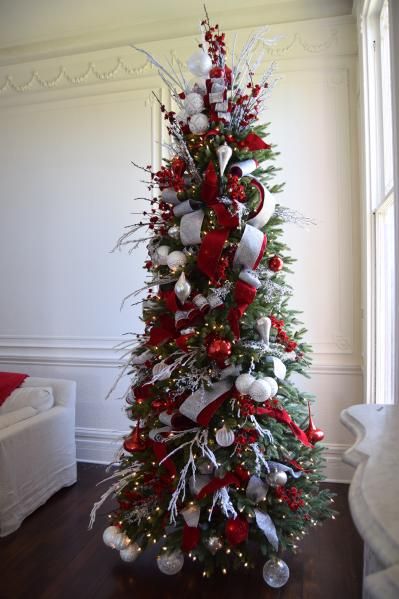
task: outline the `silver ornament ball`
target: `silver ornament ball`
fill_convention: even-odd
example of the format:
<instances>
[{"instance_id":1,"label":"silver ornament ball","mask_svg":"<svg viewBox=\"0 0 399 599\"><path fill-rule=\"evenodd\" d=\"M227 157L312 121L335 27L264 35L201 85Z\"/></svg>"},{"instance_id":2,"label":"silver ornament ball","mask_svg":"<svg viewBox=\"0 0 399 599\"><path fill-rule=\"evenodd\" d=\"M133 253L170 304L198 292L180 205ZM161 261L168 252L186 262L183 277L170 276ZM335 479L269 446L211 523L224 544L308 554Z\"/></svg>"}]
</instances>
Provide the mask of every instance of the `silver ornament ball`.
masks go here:
<instances>
[{"instance_id":1,"label":"silver ornament ball","mask_svg":"<svg viewBox=\"0 0 399 599\"><path fill-rule=\"evenodd\" d=\"M122 561L129 562L133 562L138 556L140 552L140 548L138 544L133 542L134 543L129 544L126 548L121 550L120 552L120 556L122 560Z\"/></svg>"},{"instance_id":2,"label":"silver ornament ball","mask_svg":"<svg viewBox=\"0 0 399 599\"><path fill-rule=\"evenodd\" d=\"M121 534L115 536L113 547L114 548L119 551L127 548L131 542L129 538L126 534L122 533L119 533Z\"/></svg>"},{"instance_id":3,"label":"silver ornament ball","mask_svg":"<svg viewBox=\"0 0 399 599\"><path fill-rule=\"evenodd\" d=\"M163 574L170 575L174 575L178 573L182 568L184 563L184 556L181 550L177 550L169 553L165 551L157 557L157 564L159 569Z\"/></svg>"},{"instance_id":4,"label":"silver ornament ball","mask_svg":"<svg viewBox=\"0 0 399 599\"><path fill-rule=\"evenodd\" d=\"M282 470L278 471L272 471L268 474L267 479L268 483L273 487L284 486L287 482L288 478L286 472Z\"/></svg>"},{"instance_id":5,"label":"silver ornament ball","mask_svg":"<svg viewBox=\"0 0 399 599\"><path fill-rule=\"evenodd\" d=\"M286 563L282 559L278 558L272 558L265 563L263 567L263 572L262 572L264 580L271 588L280 588L286 584L289 578L289 569Z\"/></svg>"},{"instance_id":6,"label":"silver ornament ball","mask_svg":"<svg viewBox=\"0 0 399 599\"><path fill-rule=\"evenodd\" d=\"M179 226L175 225L168 229L168 236L175 240L179 240L180 238L180 230Z\"/></svg>"}]
</instances>

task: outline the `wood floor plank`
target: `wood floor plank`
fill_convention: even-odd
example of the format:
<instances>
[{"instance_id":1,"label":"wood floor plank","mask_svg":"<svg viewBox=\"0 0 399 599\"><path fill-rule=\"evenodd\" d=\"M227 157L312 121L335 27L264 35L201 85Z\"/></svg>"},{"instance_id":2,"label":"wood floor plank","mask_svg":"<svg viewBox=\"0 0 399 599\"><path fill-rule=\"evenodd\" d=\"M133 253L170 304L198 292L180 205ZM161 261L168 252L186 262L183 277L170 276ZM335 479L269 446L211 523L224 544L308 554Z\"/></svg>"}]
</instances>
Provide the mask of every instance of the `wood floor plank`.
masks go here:
<instances>
[{"instance_id":1,"label":"wood floor plank","mask_svg":"<svg viewBox=\"0 0 399 599\"><path fill-rule=\"evenodd\" d=\"M116 552L105 547L101 539L106 520L99 516L93 531L87 531L90 508L103 491L95 485L105 477L104 467L90 464L78 464L78 484L60 491L26 520L18 531L0 541L0 599L186 599L306 599L361 599L362 544L351 520L347 502L347 485L328 485L337 493L336 506L340 514L338 518L312 530L303 540L297 554L286 557L291 573L290 582L281 590L270 590L261 579L262 560L256 570L235 572L225 577L220 576L206 581L202 578L200 567L191 562L186 564L182 572L174 577L166 577L159 572L154 559L158 550L156 546L132 564L123 563ZM108 509L106 505L102 511L105 516Z\"/></svg>"}]
</instances>

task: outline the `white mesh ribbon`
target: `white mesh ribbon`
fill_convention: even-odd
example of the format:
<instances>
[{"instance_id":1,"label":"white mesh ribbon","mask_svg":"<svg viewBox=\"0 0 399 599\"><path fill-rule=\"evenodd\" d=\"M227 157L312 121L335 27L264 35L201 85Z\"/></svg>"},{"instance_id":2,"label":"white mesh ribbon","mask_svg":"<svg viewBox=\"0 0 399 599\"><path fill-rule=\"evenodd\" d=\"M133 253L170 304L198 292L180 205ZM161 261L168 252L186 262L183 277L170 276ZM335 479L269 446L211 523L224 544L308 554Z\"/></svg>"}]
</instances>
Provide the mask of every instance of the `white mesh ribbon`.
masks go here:
<instances>
[{"instance_id":1,"label":"white mesh ribbon","mask_svg":"<svg viewBox=\"0 0 399 599\"><path fill-rule=\"evenodd\" d=\"M269 514L265 513L258 509L255 509L255 514L256 522L258 526L262 531L273 548L276 552L278 549L279 543L277 534L275 526Z\"/></svg>"},{"instance_id":2,"label":"white mesh ribbon","mask_svg":"<svg viewBox=\"0 0 399 599\"><path fill-rule=\"evenodd\" d=\"M255 267L264 249L264 241L265 237L263 233L253 226L246 224L243 234L235 254L234 261L235 265L241 265L247 268L251 269Z\"/></svg>"},{"instance_id":3,"label":"white mesh ribbon","mask_svg":"<svg viewBox=\"0 0 399 599\"><path fill-rule=\"evenodd\" d=\"M201 243L201 229L204 217L204 210L196 210L196 211L186 214L181 218L180 227L180 238L183 245L187 246L192 245L196 245Z\"/></svg>"},{"instance_id":4,"label":"white mesh ribbon","mask_svg":"<svg viewBox=\"0 0 399 599\"><path fill-rule=\"evenodd\" d=\"M192 420L196 422L202 411L215 401L222 395L232 389L233 383L231 379L226 379L216 383L209 389L200 388L187 398L182 404L179 409L180 413Z\"/></svg>"}]
</instances>

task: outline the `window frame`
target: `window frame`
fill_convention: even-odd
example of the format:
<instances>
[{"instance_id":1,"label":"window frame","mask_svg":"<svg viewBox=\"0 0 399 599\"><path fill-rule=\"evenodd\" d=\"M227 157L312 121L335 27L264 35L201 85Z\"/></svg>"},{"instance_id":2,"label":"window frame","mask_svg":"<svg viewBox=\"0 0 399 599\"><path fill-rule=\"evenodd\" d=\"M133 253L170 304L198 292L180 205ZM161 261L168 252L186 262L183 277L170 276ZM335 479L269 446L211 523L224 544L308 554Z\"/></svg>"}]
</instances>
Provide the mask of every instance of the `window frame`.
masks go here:
<instances>
[{"instance_id":1,"label":"window frame","mask_svg":"<svg viewBox=\"0 0 399 599\"><path fill-rule=\"evenodd\" d=\"M380 393L385 393L386 380L381 384L381 366L383 358L380 353L382 334L380 326L382 322L378 307L383 295L379 286L381 273L378 248L378 239L379 223L386 207L393 201L395 208L394 238L395 242L395 265L399 265L399 212L397 196L398 188L397 141L398 118L396 113L398 78L396 74L395 52L399 51L399 43L393 33L399 18L399 10L395 3L388 0L390 46L393 146L393 176L392 189L385 190L383 118L380 19L381 12L384 5L384 0L364 0L357 5L360 40L361 87L360 92L362 103L362 142L364 149L362 159L363 207L363 242L365 259L363 273L363 300L365 311L364 325L365 383L365 402L374 403L382 398ZM394 301L394 342L393 352L394 402L398 404L399 384L399 350L398 346L399 320L398 304L399 292L399 276L395 276Z\"/></svg>"}]
</instances>

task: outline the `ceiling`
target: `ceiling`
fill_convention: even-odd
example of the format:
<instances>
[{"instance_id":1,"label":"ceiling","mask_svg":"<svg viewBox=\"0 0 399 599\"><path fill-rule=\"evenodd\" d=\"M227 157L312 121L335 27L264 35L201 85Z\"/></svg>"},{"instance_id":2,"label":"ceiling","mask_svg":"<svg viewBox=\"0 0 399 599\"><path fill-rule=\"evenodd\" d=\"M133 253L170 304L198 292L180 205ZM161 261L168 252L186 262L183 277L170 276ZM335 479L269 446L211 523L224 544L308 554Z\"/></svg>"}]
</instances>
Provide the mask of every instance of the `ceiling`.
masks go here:
<instances>
[{"instance_id":1,"label":"ceiling","mask_svg":"<svg viewBox=\"0 0 399 599\"><path fill-rule=\"evenodd\" d=\"M107 47L124 38L137 41L143 41L190 35L198 31L198 23L203 14L202 1L189 0L0 0L0 47L3 57L8 54L11 59L23 48L43 52L51 46L58 45L59 49L70 49L75 45L81 49L102 46ZM352 0L249 0L247 5L244 0L207 0L207 8L212 20L220 20L228 31L230 23L240 15L241 26L252 26L269 22L275 23L350 14L352 9Z\"/></svg>"}]
</instances>

